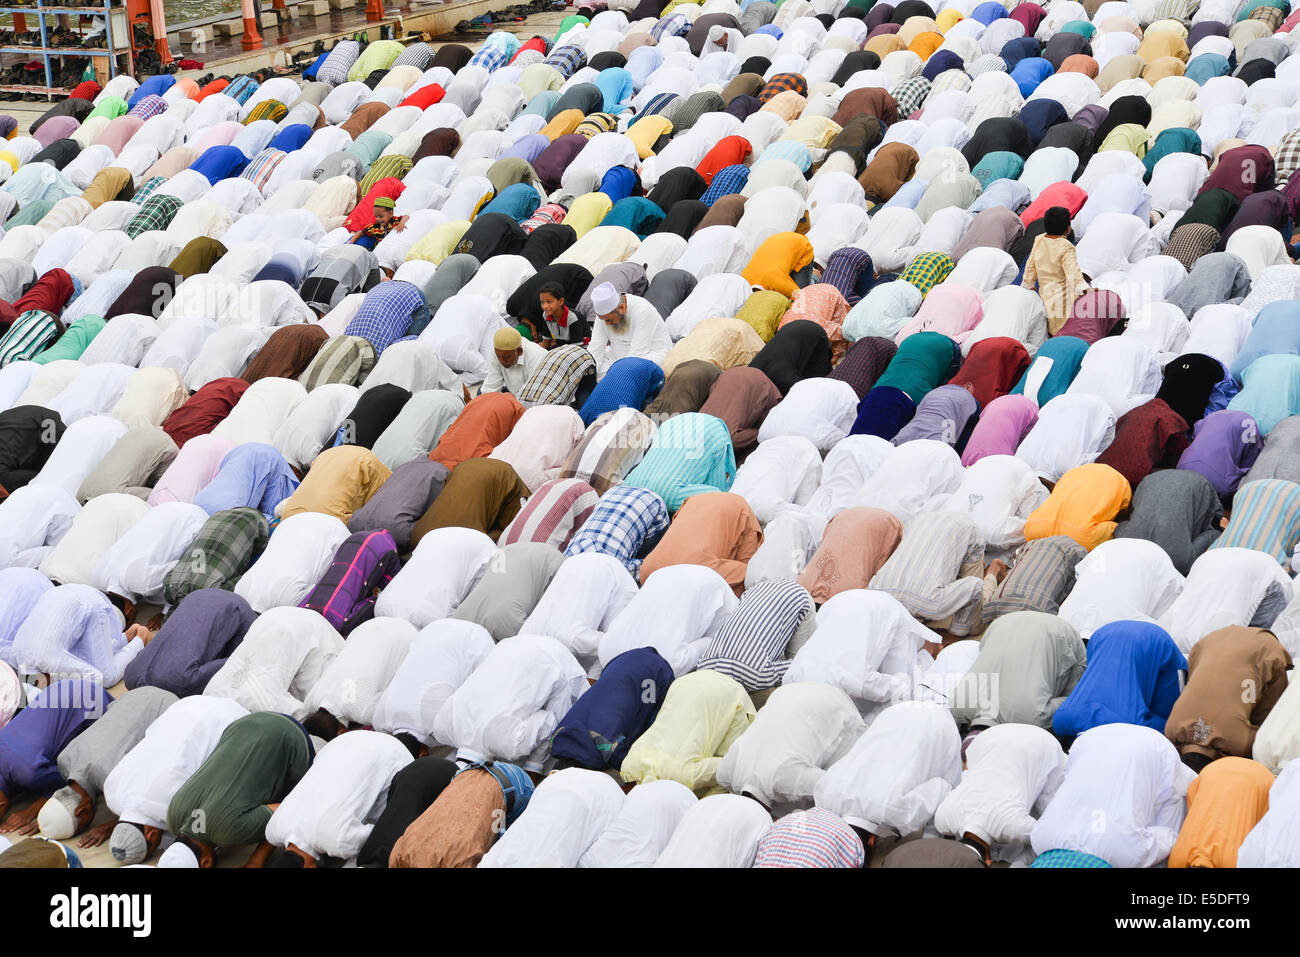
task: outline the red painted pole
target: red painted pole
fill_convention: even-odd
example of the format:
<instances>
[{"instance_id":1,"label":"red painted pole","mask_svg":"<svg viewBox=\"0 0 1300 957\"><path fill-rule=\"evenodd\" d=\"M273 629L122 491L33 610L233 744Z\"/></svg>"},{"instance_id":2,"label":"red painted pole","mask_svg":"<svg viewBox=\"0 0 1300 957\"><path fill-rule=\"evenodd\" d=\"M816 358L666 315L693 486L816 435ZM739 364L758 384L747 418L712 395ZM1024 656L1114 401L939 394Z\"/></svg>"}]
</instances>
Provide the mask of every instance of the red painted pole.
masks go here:
<instances>
[{"instance_id":1,"label":"red painted pole","mask_svg":"<svg viewBox=\"0 0 1300 957\"><path fill-rule=\"evenodd\" d=\"M243 19L245 31L242 40L242 49L246 51L262 49L262 39L258 31L257 14L253 0L242 0Z\"/></svg>"},{"instance_id":2,"label":"red painted pole","mask_svg":"<svg viewBox=\"0 0 1300 957\"><path fill-rule=\"evenodd\" d=\"M383 0L368 0L366 12L367 21L378 21L384 19Z\"/></svg>"}]
</instances>

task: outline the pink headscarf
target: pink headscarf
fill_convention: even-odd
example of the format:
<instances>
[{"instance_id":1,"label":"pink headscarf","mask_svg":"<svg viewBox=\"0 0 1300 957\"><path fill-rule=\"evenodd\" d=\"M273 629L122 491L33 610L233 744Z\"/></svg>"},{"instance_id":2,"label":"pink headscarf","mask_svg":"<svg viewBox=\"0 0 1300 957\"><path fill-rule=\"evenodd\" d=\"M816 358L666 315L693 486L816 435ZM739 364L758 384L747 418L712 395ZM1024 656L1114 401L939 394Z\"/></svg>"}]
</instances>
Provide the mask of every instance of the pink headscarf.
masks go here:
<instances>
[{"instance_id":1,"label":"pink headscarf","mask_svg":"<svg viewBox=\"0 0 1300 957\"><path fill-rule=\"evenodd\" d=\"M1013 455L1024 437L1032 429L1038 418L1039 408L1033 401L1020 394L1008 394L993 400L983 411L969 439L961 457L962 465L967 468L984 457L997 454Z\"/></svg>"}]
</instances>

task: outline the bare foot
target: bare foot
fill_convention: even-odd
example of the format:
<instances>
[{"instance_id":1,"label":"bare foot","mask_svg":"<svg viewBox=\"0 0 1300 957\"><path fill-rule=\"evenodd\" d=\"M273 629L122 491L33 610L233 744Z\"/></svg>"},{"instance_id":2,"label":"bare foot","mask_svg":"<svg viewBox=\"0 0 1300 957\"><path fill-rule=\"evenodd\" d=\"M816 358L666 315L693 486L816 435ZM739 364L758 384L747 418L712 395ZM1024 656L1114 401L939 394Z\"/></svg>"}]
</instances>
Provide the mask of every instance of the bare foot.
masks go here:
<instances>
[{"instance_id":1,"label":"bare foot","mask_svg":"<svg viewBox=\"0 0 1300 957\"><path fill-rule=\"evenodd\" d=\"M40 810L48 798L41 798L22 810L12 812L0 825L0 833L9 833L16 832L22 835L30 835L36 833L37 829L36 820Z\"/></svg>"},{"instance_id":2,"label":"bare foot","mask_svg":"<svg viewBox=\"0 0 1300 957\"><path fill-rule=\"evenodd\" d=\"M81 848L88 848L100 846L108 840L117 823L115 820L87 830L77 845Z\"/></svg>"}]
</instances>

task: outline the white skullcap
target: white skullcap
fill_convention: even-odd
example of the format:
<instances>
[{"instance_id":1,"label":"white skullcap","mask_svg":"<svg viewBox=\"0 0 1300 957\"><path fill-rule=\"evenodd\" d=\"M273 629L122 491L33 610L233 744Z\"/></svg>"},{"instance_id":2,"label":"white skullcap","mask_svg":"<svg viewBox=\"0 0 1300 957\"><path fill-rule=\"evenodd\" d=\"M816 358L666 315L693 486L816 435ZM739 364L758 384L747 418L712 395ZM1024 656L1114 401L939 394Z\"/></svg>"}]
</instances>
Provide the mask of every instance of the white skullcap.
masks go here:
<instances>
[{"instance_id":1,"label":"white skullcap","mask_svg":"<svg viewBox=\"0 0 1300 957\"><path fill-rule=\"evenodd\" d=\"M157 867L162 868L199 868L199 862L196 856L188 846L180 841L176 841L161 855Z\"/></svg>"},{"instance_id":2,"label":"white skullcap","mask_svg":"<svg viewBox=\"0 0 1300 957\"><path fill-rule=\"evenodd\" d=\"M594 311L599 315L603 316L614 312L618 309L620 301L620 294L610 282L604 282L594 288L591 296L591 300Z\"/></svg>"},{"instance_id":3,"label":"white skullcap","mask_svg":"<svg viewBox=\"0 0 1300 957\"><path fill-rule=\"evenodd\" d=\"M75 809L78 803L78 795L69 787L64 787L56 792L41 808L37 817L37 823L41 835L54 841L67 840L75 835L77 827Z\"/></svg>"}]
</instances>

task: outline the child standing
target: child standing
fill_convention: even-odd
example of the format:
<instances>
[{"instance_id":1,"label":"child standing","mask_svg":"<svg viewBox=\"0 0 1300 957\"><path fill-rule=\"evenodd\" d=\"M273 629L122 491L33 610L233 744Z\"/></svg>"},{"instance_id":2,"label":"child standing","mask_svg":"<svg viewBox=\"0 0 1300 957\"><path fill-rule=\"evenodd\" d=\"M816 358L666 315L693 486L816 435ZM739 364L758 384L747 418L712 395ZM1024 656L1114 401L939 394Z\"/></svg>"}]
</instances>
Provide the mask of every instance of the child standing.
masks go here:
<instances>
[{"instance_id":1,"label":"child standing","mask_svg":"<svg viewBox=\"0 0 1300 957\"><path fill-rule=\"evenodd\" d=\"M1034 289L1035 285L1045 308L1049 334L1055 335L1069 318L1072 304L1087 288L1087 280L1078 266L1075 248L1069 236L1071 228L1069 213L1064 207L1055 206L1048 209L1044 217L1045 233L1036 238L1026 263L1022 283L1023 288Z\"/></svg>"}]
</instances>

